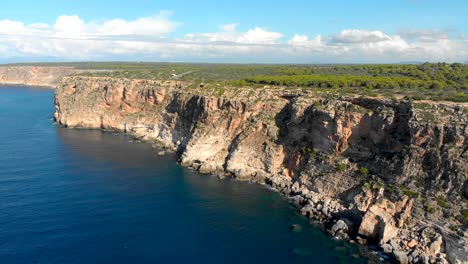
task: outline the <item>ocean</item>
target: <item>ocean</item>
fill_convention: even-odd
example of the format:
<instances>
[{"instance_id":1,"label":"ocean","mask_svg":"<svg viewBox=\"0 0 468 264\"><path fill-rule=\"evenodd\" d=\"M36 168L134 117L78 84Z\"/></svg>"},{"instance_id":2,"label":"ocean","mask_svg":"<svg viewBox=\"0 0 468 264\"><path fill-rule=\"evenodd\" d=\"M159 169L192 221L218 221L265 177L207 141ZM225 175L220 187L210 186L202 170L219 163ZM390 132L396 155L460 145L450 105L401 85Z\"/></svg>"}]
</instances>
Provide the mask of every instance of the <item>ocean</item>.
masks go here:
<instances>
[{"instance_id":1,"label":"ocean","mask_svg":"<svg viewBox=\"0 0 468 264\"><path fill-rule=\"evenodd\" d=\"M175 153L159 157L151 144L136 141L128 135L90 130L61 128L52 121L54 91L45 89L25 87L0 87L0 263L240 263L368 263L356 245L334 240L297 213L297 209L280 194L258 184L237 181L230 178L220 179L213 175L204 175L179 165ZM300 230L292 230L292 224L301 226Z\"/></svg>"}]
</instances>

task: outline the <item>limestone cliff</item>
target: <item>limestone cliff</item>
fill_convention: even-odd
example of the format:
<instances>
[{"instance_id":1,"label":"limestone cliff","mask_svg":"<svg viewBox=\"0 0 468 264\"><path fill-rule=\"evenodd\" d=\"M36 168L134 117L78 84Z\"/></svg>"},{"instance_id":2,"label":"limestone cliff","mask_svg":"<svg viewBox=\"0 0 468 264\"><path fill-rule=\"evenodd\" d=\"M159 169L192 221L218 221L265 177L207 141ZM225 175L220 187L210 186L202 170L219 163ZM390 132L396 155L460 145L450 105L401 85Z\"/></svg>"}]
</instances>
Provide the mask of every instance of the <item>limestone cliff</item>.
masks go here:
<instances>
[{"instance_id":1,"label":"limestone cliff","mask_svg":"<svg viewBox=\"0 0 468 264\"><path fill-rule=\"evenodd\" d=\"M178 152L182 164L193 167L203 173L210 173L268 184L287 195L299 205L303 214L323 224L333 236L358 242L374 244L402 263L465 263L467 259L467 236L466 227L468 188L467 137L467 110L465 106L429 103L414 104L407 101L392 101L379 99L340 97L317 98L305 91L284 91L277 89L230 88L226 87L210 88L196 87L189 83L170 81L158 81L84 77L65 77L57 87L54 119L63 126L101 129L125 132L145 140L153 141Z\"/></svg>"},{"instance_id":2,"label":"limestone cliff","mask_svg":"<svg viewBox=\"0 0 468 264\"><path fill-rule=\"evenodd\" d=\"M25 66L0 66L0 84L17 85L27 85L38 86L55 87L61 80L65 76L77 71L72 67L47 67Z\"/></svg>"}]
</instances>

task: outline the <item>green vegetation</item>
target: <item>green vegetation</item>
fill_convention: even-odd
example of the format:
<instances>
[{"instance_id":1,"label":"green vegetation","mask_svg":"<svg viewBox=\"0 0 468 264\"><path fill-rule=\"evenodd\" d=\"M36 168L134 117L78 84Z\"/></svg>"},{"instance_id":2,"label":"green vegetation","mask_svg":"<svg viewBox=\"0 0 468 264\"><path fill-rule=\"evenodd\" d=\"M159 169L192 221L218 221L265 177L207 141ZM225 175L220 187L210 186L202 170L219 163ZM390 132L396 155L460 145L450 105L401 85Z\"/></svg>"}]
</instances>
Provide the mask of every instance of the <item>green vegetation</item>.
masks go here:
<instances>
[{"instance_id":1,"label":"green vegetation","mask_svg":"<svg viewBox=\"0 0 468 264\"><path fill-rule=\"evenodd\" d=\"M368 182L364 182L363 187L364 190L370 190L371 188L370 189L370 184Z\"/></svg>"},{"instance_id":2,"label":"green vegetation","mask_svg":"<svg viewBox=\"0 0 468 264\"><path fill-rule=\"evenodd\" d=\"M462 218L463 222L463 223L467 224L468 222L468 209L463 209L461 213Z\"/></svg>"},{"instance_id":3,"label":"green vegetation","mask_svg":"<svg viewBox=\"0 0 468 264\"><path fill-rule=\"evenodd\" d=\"M468 66L463 64L450 64L442 63L432 64L427 63L419 65L359 65L326 67L296 68L277 70L277 74L287 73L283 75L268 75L245 78L239 82L244 85L265 85L289 87L307 87L328 92L344 94L359 94L372 97L381 96L395 99L395 95L400 95L409 100L432 100L436 101L445 100L457 102L468 102Z\"/></svg>"},{"instance_id":4,"label":"green vegetation","mask_svg":"<svg viewBox=\"0 0 468 264\"><path fill-rule=\"evenodd\" d=\"M436 118L434 114L430 112L422 112L422 120L425 122L436 123Z\"/></svg>"},{"instance_id":5,"label":"green vegetation","mask_svg":"<svg viewBox=\"0 0 468 264\"><path fill-rule=\"evenodd\" d=\"M431 87L432 83L431 81L425 81L407 77L384 77L364 76L342 75L294 75L290 76L262 76L243 79L247 83L280 86L295 86L321 88L345 88L349 87L354 88L379 89L391 89L395 88L416 89L420 88L427 89Z\"/></svg>"},{"instance_id":6,"label":"green vegetation","mask_svg":"<svg viewBox=\"0 0 468 264\"><path fill-rule=\"evenodd\" d=\"M338 164L335 169L336 172L340 172L340 173L345 171L347 169L347 165L342 163L340 164Z\"/></svg>"},{"instance_id":7,"label":"green vegetation","mask_svg":"<svg viewBox=\"0 0 468 264\"><path fill-rule=\"evenodd\" d=\"M420 195L417 192L406 189L403 189L402 191L405 195L415 198L416 198Z\"/></svg>"},{"instance_id":8,"label":"green vegetation","mask_svg":"<svg viewBox=\"0 0 468 264\"><path fill-rule=\"evenodd\" d=\"M367 176L369 173L369 172L368 168L364 167L360 167L358 171L359 174L363 176Z\"/></svg>"},{"instance_id":9,"label":"green vegetation","mask_svg":"<svg viewBox=\"0 0 468 264\"><path fill-rule=\"evenodd\" d=\"M423 110L428 110L432 108L433 107L429 104L425 103L415 103L414 106L415 108Z\"/></svg>"},{"instance_id":10,"label":"green vegetation","mask_svg":"<svg viewBox=\"0 0 468 264\"><path fill-rule=\"evenodd\" d=\"M357 65L304 65L224 64L166 63L132 62L83 62L79 63L11 64L19 66L29 65L42 66L68 66L83 70L77 75L94 76L104 76L137 79L168 79L204 83L208 88L212 82L226 87L260 87L264 86L299 87L326 96L331 94L338 95L344 94L391 98L405 98L409 100L432 100L436 101L445 100L457 102L468 102L468 65L459 63L389 64Z\"/></svg>"},{"instance_id":11,"label":"green vegetation","mask_svg":"<svg viewBox=\"0 0 468 264\"><path fill-rule=\"evenodd\" d=\"M311 158L315 158L316 154L317 156L318 150L316 148L304 147L301 148L301 149L301 153L304 154L302 155L309 154L310 159Z\"/></svg>"},{"instance_id":12,"label":"green vegetation","mask_svg":"<svg viewBox=\"0 0 468 264\"><path fill-rule=\"evenodd\" d=\"M415 191L411 190L404 185L401 185L400 188L403 193L404 194L410 197L415 198L419 197L419 193Z\"/></svg>"},{"instance_id":13,"label":"green vegetation","mask_svg":"<svg viewBox=\"0 0 468 264\"><path fill-rule=\"evenodd\" d=\"M380 181L376 181L375 183L374 181L373 187L372 185L373 189L380 189L385 187L385 184L384 183Z\"/></svg>"},{"instance_id":14,"label":"green vegetation","mask_svg":"<svg viewBox=\"0 0 468 264\"><path fill-rule=\"evenodd\" d=\"M445 197L439 196L436 199L436 201L438 205L439 206L443 208L449 209L450 207L450 206L447 199Z\"/></svg>"},{"instance_id":15,"label":"green vegetation","mask_svg":"<svg viewBox=\"0 0 468 264\"><path fill-rule=\"evenodd\" d=\"M393 195L394 193L395 195L398 189L398 187L392 184L390 184L389 183L388 188L389 193Z\"/></svg>"},{"instance_id":16,"label":"green vegetation","mask_svg":"<svg viewBox=\"0 0 468 264\"><path fill-rule=\"evenodd\" d=\"M429 204L427 204L424 206L424 210L429 213L433 213L437 210Z\"/></svg>"}]
</instances>

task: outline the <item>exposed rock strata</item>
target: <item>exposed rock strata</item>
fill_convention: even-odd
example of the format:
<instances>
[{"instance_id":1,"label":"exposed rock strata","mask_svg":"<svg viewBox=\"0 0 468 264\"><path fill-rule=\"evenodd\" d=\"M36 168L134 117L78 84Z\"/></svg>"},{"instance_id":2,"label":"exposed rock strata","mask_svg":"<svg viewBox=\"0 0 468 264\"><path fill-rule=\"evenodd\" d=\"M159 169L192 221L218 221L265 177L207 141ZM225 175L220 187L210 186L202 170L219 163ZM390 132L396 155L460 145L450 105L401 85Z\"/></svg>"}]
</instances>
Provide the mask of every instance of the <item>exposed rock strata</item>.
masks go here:
<instances>
[{"instance_id":1,"label":"exposed rock strata","mask_svg":"<svg viewBox=\"0 0 468 264\"><path fill-rule=\"evenodd\" d=\"M73 67L47 67L25 66L0 66L0 84L17 85L45 86L48 87L55 88L56 85L59 84L63 77L70 74L77 72Z\"/></svg>"},{"instance_id":2,"label":"exposed rock strata","mask_svg":"<svg viewBox=\"0 0 468 264\"><path fill-rule=\"evenodd\" d=\"M268 184L290 197L301 207L301 213L325 225L334 237L377 245L401 263L467 263L467 248L466 220L462 215L467 209L468 188L467 171L467 110L462 106L414 104L404 101L391 101L361 98L315 98L304 92L297 96L273 89L236 89L221 93L215 89L189 89L190 84L172 81L156 81L82 77L66 77L57 88L55 119L59 124L70 127L95 128L129 133L139 138L158 142L162 145L179 153L182 164L193 167L203 173L215 173Z\"/></svg>"}]
</instances>

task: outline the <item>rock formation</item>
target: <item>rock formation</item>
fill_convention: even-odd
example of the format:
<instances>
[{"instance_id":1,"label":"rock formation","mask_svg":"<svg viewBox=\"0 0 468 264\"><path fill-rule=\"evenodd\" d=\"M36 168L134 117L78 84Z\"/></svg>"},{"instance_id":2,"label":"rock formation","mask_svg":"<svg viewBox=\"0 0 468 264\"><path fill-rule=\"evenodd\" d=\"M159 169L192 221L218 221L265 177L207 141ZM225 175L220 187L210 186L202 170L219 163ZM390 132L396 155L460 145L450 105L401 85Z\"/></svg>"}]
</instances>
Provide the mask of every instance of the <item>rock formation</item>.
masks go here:
<instances>
[{"instance_id":1,"label":"rock formation","mask_svg":"<svg viewBox=\"0 0 468 264\"><path fill-rule=\"evenodd\" d=\"M59 83L64 76L77 72L73 67L47 67L25 66L0 66L0 84L17 85L26 85L37 86L54 87L59 84Z\"/></svg>"},{"instance_id":2,"label":"rock formation","mask_svg":"<svg viewBox=\"0 0 468 264\"><path fill-rule=\"evenodd\" d=\"M128 133L145 140L158 142L161 146L178 152L182 165L191 166L203 173L212 173L267 184L288 196L299 206L302 214L325 226L334 237L376 245L401 263L467 263L467 227L468 169L467 110L466 106L432 103L418 103L378 99L328 96L317 97L305 90L287 91L266 88L198 87L190 83L171 81L134 80L90 77L65 77L56 89L54 120L63 126L101 129Z\"/></svg>"}]
</instances>

